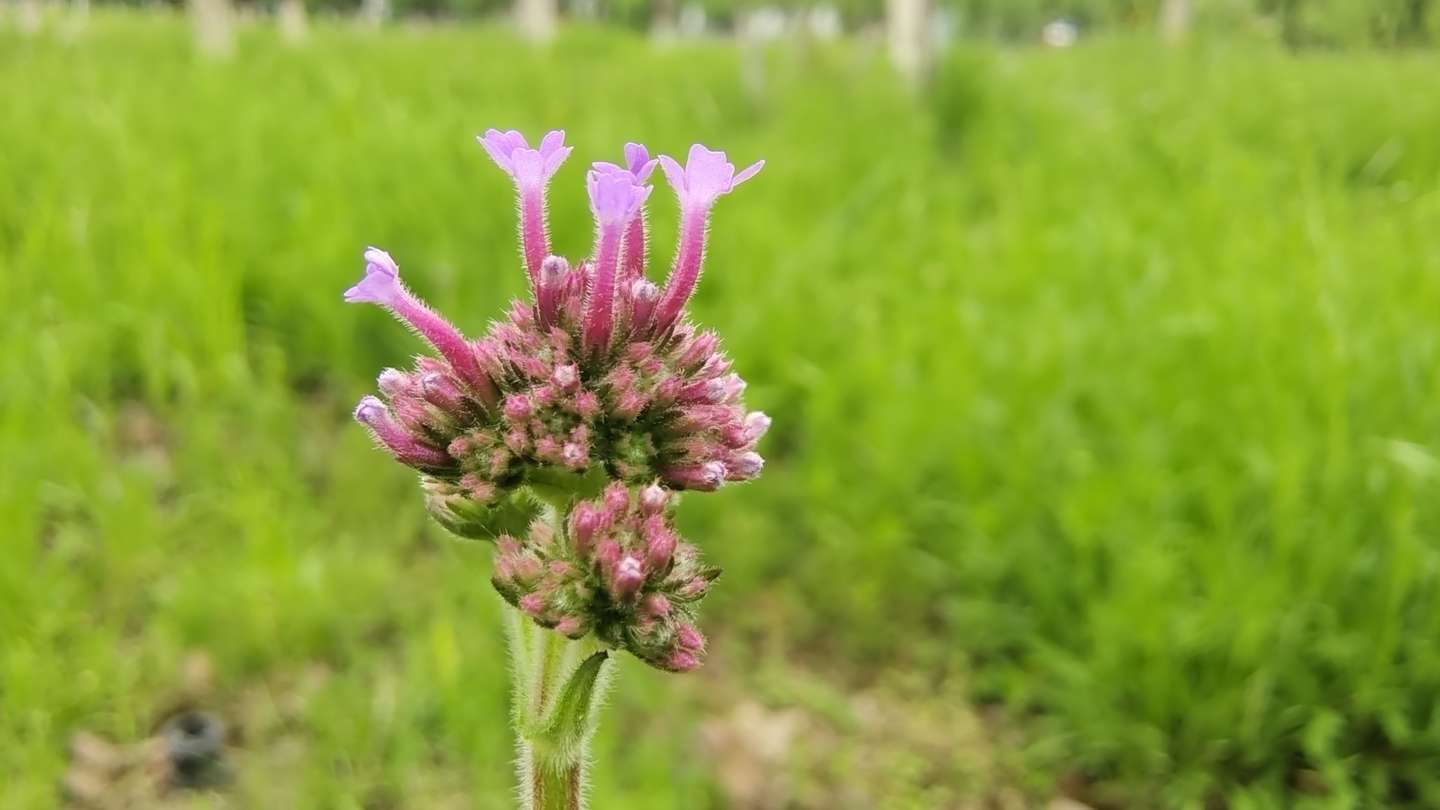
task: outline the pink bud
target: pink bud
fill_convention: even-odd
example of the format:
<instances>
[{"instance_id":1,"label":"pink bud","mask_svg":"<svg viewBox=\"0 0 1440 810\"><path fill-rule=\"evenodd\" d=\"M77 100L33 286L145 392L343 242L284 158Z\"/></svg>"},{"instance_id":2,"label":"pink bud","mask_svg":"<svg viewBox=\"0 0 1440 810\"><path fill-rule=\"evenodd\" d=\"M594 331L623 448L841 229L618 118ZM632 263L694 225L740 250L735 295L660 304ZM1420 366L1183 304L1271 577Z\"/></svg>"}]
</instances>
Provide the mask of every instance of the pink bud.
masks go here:
<instances>
[{"instance_id":1,"label":"pink bud","mask_svg":"<svg viewBox=\"0 0 1440 810\"><path fill-rule=\"evenodd\" d=\"M618 598L623 600L629 598L635 594L643 584L646 578L641 561L633 555L626 555L620 559L614 567L612 577L612 593Z\"/></svg>"},{"instance_id":2,"label":"pink bud","mask_svg":"<svg viewBox=\"0 0 1440 810\"><path fill-rule=\"evenodd\" d=\"M573 364L564 364L556 367L551 377L552 382L563 391L570 392L579 384L579 371L577 366Z\"/></svg>"},{"instance_id":3,"label":"pink bud","mask_svg":"<svg viewBox=\"0 0 1440 810\"><path fill-rule=\"evenodd\" d=\"M633 389L629 389L621 392L616 399L614 409L615 415L622 419L633 420L641 413L649 402L648 398L640 392Z\"/></svg>"},{"instance_id":4,"label":"pink bud","mask_svg":"<svg viewBox=\"0 0 1440 810\"><path fill-rule=\"evenodd\" d=\"M410 383L410 376L394 368L385 368L379 375L377 379L377 386L379 390L385 397L390 398L406 390Z\"/></svg>"},{"instance_id":5,"label":"pink bud","mask_svg":"<svg viewBox=\"0 0 1440 810\"><path fill-rule=\"evenodd\" d=\"M674 672L689 672L699 667L700 663L696 656L691 653L681 650L677 650L671 654L664 664L665 668Z\"/></svg>"},{"instance_id":6,"label":"pink bud","mask_svg":"<svg viewBox=\"0 0 1440 810\"><path fill-rule=\"evenodd\" d=\"M663 594L655 593L645 598L643 606L646 613L649 617L662 618L668 616L672 609L670 602Z\"/></svg>"},{"instance_id":7,"label":"pink bud","mask_svg":"<svg viewBox=\"0 0 1440 810\"><path fill-rule=\"evenodd\" d=\"M420 383L424 398L429 402L452 416L462 416L466 410L465 398L459 387L445 375L434 372L427 372L421 376Z\"/></svg>"},{"instance_id":8,"label":"pink bud","mask_svg":"<svg viewBox=\"0 0 1440 810\"><path fill-rule=\"evenodd\" d=\"M518 429L514 429L509 431L505 434L504 441L507 448L513 453L517 455L523 454L528 447L529 443L527 434L522 430Z\"/></svg>"},{"instance_id":9,"label":"pink bud","mask_svg":"<svg viewBox=\"0 0 1440 810\"><path fill-rule=\"evenodd\" d=\"M698 373L700 376L709 377L719 377L729 371L732 365L730 360L722 354L711 354Z\"/></svg>"},{"instance_id":10,"label":"pink bud","mask_svg":"<svg viewBox=\"0 0 1440 810\"><path fill-rule=\"evenodd\" d=\"M674 533L668 529L662 527L659 531L647 532L647 545L646 562L651 571L664 571L669 565L677 543L677 539Z\"/></svg>"},{"instance_id":11,"label":"pink bud","mask_svg":"<svg viewBox=\"0 0 1440 810\"><path fill-rule=\"evenodd\" d=\"M747 414L744 421L745 436L748 443L754 443L764 436L770 427L772 421L770 417L760 410Z\"/></svg>"},{"instance_id":12,"label":"pink bud","mask_svg":"<svg viewBox=\"0 0 1440 810\"><path fill-rule=\"evenodd\" d=\"M622 551L618 543L612 539L607 539L600 542L596 547L594 558L598 568L602 571L610 571L618 564Z\"/></svg>"},{"instance_id":13,"label":"pink bud","mask_svg":"<svg viewBox=\"0 0 1440 810\"><path fill-rule=\"evenodd\" d=\"M623 515L628 511L630 503L629 495L623 483L613 482L604 489L603 500L606 507L614 516L618 517Z\"/></svg>"},{"instance_id":14,"label":"pink bud","mask_svg":"<svg viewBox=\"0 0 1440 810\"><path fill-rule=\"evenodd\" d=\"M748 451L734 455L727 459L724 465L727 471L727 478L732 481L741 481L753 479L758 476L763 468L764 460L759 454L752 451Z\"/></svg>"},{"instance_id":15,"label":"pink bud","mask_svg":"<svg viewBox=\"0 0 1440 810\"><path fill-rule=\"evenodd\" d=\"M671 377L664 380L657 385L653 397L654 401L661 406L666 406L675 402L684 384L680 378Z\"/></svg>"},{"instance_id":16,"label":"pink bud","mask_svg":"<svg viewBox=\"0 0 1440 810\"><path fill-rule=\"evenodd\" d=\"M511 394L504 400L504 414L508 420L517 423L527 420L533 411L532 403L529 398L522 394Z\"/></svg>"},{"instance_id":17,"label":"pink bud","mask_svg":"<svg viewBox=\"0 0 1440 810\"><path fill-rule=\"evenodd\" d=\"M542 436L535 441L535 454L540 460L552 463L562 463L561 446L557 440L549 436Z\"/></svg>"},{"instance_id":18,"label":"pink bud","mask_svg":"<svg viewBox=\"0 0 1440 810\"><path fill-rule=\"evenodd\" d=\"M588 451L582 446L573 442L566 442L560 451L561 459L563 464L573 470L580 470L588 465Z\"/></svg>"},{"instance_id":19,"label":"pink bud","mask_svg":"<svg viewBox=\"0 0 1440 810\"><path fill-rule=\"evenodd\" d=\"M710 461L699 465L681 467L667 468L662 472L665 478L682 488L704 491L713 491L719 488L725 479L726 473L725 467L721 462Z\"/></svg>"},{"instance_id":20,"label":"pink bud","mask_svg":"<svg viewBox=\"0 0 1440 810\"><path fill-rule=\"evenodd\" d=\"M576 616L566 616L556 623L554 630L569 638L577 638L583 635L585 631L584 625L581 619Z\"/></svg>"},{"instance_id":21,"label":"pink bud","mask_svg":"<svg viewBox=\"0 0 1440 810\"><path fill-rule=\"evenodd\" d=\"M713 332L703 332L685 345L677 361L680 366L687 369L695 369L701 367L709 358L715 350L719 341Z\"/></svg>"},{"instance_id":22,"label":"pink bud","mask_svg":"<svg viewBox=\"0 0 1440 810\"><path fill-rule=\"evenodd\" d=\"M691 652L698 652L704 649L705 643L703 636L692 624L681 624L676 629L675 633L677 642L681 649Z\"/></svg>"},{"instance_id":23,"label":"pink bud","mask_svg":"<svg viewBox=\"0 0 1440 810\"><path fill-rule=\"evenodd\" d=\"M588 554L595 536L602 526L603 520L597 509L591 503L583 502L573 508L570 518L570 534L576 553L583 557Z\"/></svg>"},{"instance_id":24,"label":"pink bud","mask_svg":"<svg viewBox=\"0 0 1440 810\"><path fill-rule=\"evenodd\" d=\"M589 420L594 418L601 411L601 404L599 399L593 392L587 391L581 391L576 397L574 403L575 412L584 419Z\"/></svg>"},{"instance_id":25,"label":"pink bud","mask_svg":"<svg viewBox=\"0 0 1440 810\"><path fill-rule=\"evenodd\" d=\"M669 500L669 496L664 489L657 484L653 483L641 489L639 500L642 511L650 515L654 515L663 511Z\"/></svg>"},{"instance_id":26,"label":"pink bud","mask_svg":"<svg viewBox=\"0 0 1440 810\"><path fill-rule=\"evenodd\" d=\"M524 612L534 617L538 617L543 613L545 606L545 599L538 593L533 592L522 596L519 600L519 608Z\"/></svg>"},{"instance_id":27,"label":"pink bud","mask_svg":"<svg viewBox=\"0 0 1440 810\"><path fill-rule=\"evenodd\" d=\"M676 593L683 598L694 599L701 597L708 591L710 583L705 577L698 576L693 578L681 586Z\"/></svg>"},{"instance_id":28,"label":"pink bud","mask_svg":"<svg viewBox=\"0 0 1440 810\"><path fill-rule=\"evenodd\" d=\"M495 498L497 491L495 485L478 477L473 473L462 476L459 483L471 499L482 504L491 502Z\"/></svg>"},{"instance_id":29,"label":"pink bud","mask_svg":"<svg viewBox=\"0 0 1440 810\"><path fill-rule=\"evenodd\" d=\"M564 258L552 255L545 258L541 265L536 296L536 304L539 321L542 326L550 326L557 322L560 301L565 291L569 265Z\"/></svg>"}]
</instances>

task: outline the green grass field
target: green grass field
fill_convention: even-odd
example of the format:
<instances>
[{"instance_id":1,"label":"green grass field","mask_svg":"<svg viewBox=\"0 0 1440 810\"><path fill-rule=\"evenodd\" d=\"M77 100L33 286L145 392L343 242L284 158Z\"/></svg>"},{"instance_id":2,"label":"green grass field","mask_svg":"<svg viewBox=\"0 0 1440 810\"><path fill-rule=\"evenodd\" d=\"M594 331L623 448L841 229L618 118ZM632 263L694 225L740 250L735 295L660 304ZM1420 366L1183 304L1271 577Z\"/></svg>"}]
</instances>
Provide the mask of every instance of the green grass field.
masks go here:
<instances>
[{"instance_id":1,"label":"green grass field","mask_svg":"<svg viewBox=\"0 0 1440 810\"><path fill-rule=\"evenodd\" d=\"M596 808L949 808L1041 804L1064 790L1102 807L1440 807L1440 290L1440 55L1287 54L1262 43L1208 42L1175 52L1141 40L1099 40L1069 52L970 50L951 56L932 95L900 93L872 47L859 43L743 53L723 43L664 48L618 32L570 31L548 52L519 47L497 28L439 27L363 32L324 22L300 49L254 27L228 63L197 61L181 20L101 13L80 33L0 34L0 808L54 807L72 735L86 729L126 743L145 737L185 695L182 660L199 650L216 672L204 703L241 728L229 806L285 808L507 808L511 799L503 642L486 547L452 540L426 519L411 475L372 449L348 412L382 366L401 363L418 345L379 311L340 303L367 243L390 249L416 288L473 335L522 287L508 183L472 141L485 127L565 127L578 150L551 194L559 247L578 256L591 239L580 166L634 139L675 154L696 140L769 165L759 178L720 204L695 314L719 330L750 383L749 402L774 416L762 481L686 502L681 524L727 572L705 610L715 650L701 674L668 677L626 660L597 745ZM663 187L652 219L665 258L676 213Z\"/></svg>"}]
</instances>

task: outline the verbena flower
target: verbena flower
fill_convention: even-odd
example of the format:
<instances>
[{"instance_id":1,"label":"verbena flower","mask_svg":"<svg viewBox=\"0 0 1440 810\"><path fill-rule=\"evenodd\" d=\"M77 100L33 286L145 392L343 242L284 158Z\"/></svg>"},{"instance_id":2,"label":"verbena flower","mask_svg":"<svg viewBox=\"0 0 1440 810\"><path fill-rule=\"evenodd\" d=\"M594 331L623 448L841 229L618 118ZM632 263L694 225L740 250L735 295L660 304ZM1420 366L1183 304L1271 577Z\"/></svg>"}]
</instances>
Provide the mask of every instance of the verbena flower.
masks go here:
<instances>
[{"instance_id":1,"label":"verbena flower","mask_svg":"<svg viewBox=\"0 0 1440 810\"><path fill-rule=\"evenodd\" d=\"M520 211L520 238L532 299L514 302L482 339L471 340L417 299L402 283L397 263L376 247L365 251L365 276L345 294L345 300L382 305L429 343L440 357L421 357L409 371L386 369L377 380L380 396L362 398L354 415L396 459L420 472L429 512L445 526L464 537L501 538L495 586L536 621L573 636L589 631L663 669L688 670L699 662L703 644L693 622L693 605L716 572L701 566L694 548L676 538L663 508L675 490L708 490L758 476L764 463L755 446L771 424L768 416L743 407L744 381L734 372L715 335L687 322L683 311L700 275L708 217L717 199L754 175L764 162L737 173L722 153L694 145L683 168L668 156L652 159L643 145L626 144L624 165L596 163L585 178L597 229L591 256L575 264L550 254L544 201L549 181L571 151L560 131L548 133L533 149L520 133L490 130L478 140L493 160L515 180ZM658 164L681 200L681 229L675 262L663 289L647 277L644 206L652 190L647 181ZM555 537L533 494L565 511L564 537Z\"/></svg>"}]
</instances>

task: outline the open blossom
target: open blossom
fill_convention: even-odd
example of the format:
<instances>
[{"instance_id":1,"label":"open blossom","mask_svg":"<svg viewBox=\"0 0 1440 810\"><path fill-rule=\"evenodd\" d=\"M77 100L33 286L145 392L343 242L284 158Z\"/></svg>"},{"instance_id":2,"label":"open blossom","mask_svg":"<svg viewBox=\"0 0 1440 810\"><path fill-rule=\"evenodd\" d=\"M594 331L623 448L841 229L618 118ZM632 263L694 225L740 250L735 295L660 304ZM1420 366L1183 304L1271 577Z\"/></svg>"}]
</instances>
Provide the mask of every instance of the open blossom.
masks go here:
<instances>
[{"instance_id":1,"label":"open blossom","mask_svg":"<svg viewBox=\"0 0 1440 810\"><path fill-rule=\"evenodd\" d=\"M684 167L667 157L652 158L643 144L626 144L624 165L596 162L585 178L597 230L591 255L575 263L550 254L544 207L549 182L571 151L559 130L545 135L534 149L520 133L490 130L478 140L488 154L514 181L519 202L521 251L531 284L531 300L516 302L480 339L470 339L419 300L401 281L399 265L381 249L366 250L364 277L344 294L346 301L381 305L431 345L439 357L421 357L410 370L385 369L376 381L380 396L362 399L354 416L394 458L418 471L430 514L456 534L500 540L494 583L506 598L541 624L575 638L588 632L661 668L682 671L696 667L703 656L703 640L694 624L694 605L719 571L701 566L695 548L679 540L665 515L675 490L710 490L758 476L764 464L756 446L771 424L768 415L744 407L744 386L713 332L698 329L682 316L700 274L708 217L717 199L755 175L762 162L737 173L723 153L694 146ZM674 265L663 287L648 277L644 207L652 192L648 180L659 165L681 202L681 227ZM531 494L566 510L558 538Z\"/></svg>"}]
</instances>

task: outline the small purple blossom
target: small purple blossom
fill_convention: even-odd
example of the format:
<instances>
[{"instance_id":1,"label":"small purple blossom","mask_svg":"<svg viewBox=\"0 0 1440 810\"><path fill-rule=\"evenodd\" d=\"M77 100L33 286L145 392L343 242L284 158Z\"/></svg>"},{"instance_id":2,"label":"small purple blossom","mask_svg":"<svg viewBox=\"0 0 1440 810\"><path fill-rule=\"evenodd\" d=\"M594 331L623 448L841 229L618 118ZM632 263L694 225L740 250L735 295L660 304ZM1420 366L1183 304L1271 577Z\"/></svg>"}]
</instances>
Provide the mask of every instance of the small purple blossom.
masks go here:
<instances>
[{"instance_id":1,"label":"small purple blossom","mask_svg":"<svg viewBox=\"0 0 1440 810\"><path fill-rule=\"evenodd\" d=\"M637 184L634 175L627 171L608 172L593 170L587 175L587 185L592 211L602 232L608 228L613 229L623 228L639 212L654 187Z\"/></svg>"},{"instance_id":2,"label":"small purple blossom","mask_svg":"<svg viewBox=\"0 0 1440 810\"><path fill-rule=\"evenodd\" d=\"M538 289L541 266L549 251L548 229L545 211L546 186L572 151L572 147L564 146L564 130L549 131L541 140L538 149L531 149L523 135L514 130L504 131L491 129L477 139L496 164L514 179L519 199L521 248L532 289Z\"/></svg>"},{"instance_id":3,"label":"small purple blossom","mask_svg":"<svg viewBox=\"0 0 1440 810\"><path fill-rule=\"evenodd\" d=\"M542 185L550 180L574 148L564 145L565 134L563 130L553 130L544 135L537 149L532 149L523 135L514 129L503 132L491 128L482 136L477 136L478 141L494 161L521 186Z\"/></svg>"},{"instance_id":4,"label":"small purple blossom","mask_svg":"<svg viewBox=\"0 0 1440 810\"><path fill-rule=\"evenodd\" d=\"M689 151L686 164L683 168L671 157L663 155L657 158L667 180L680 199L682 210L708 210L718 198L754 176L763 168L765 161L761 160L736 173L734 165L729 162L725 152L711 150L699 144L694 144Z\"/></svg>"},{"instance_id":5,"label":"small purple blossom","mask_svg":"<svg viewBox=\"0 0 1440 810\"><path fill-rule=\"evenodd\" d=\"M403 293L398 274L398 266L387 252L371 246L364 253L365 265L365 274L362 279L344 293L344 301L352 303L374 303L382 306L393 307Z\"/></svg>"}]
</instances>

